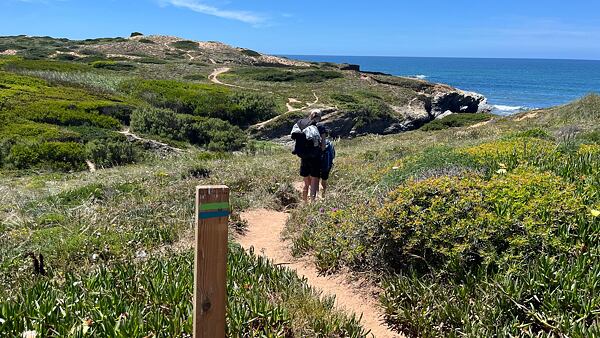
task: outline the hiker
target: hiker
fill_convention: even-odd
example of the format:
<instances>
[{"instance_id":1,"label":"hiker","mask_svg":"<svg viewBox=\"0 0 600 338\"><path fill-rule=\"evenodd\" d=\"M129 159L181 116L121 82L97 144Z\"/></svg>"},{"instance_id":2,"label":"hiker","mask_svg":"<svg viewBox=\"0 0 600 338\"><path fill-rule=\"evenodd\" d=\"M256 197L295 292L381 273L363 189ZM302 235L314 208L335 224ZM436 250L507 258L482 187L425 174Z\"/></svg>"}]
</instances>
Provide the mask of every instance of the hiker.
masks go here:
<instances>
[{"instance_id":1,"label":"hiker","mask_svg":"<svg viewBox=\"0 0 600 338\"><path fill-rule=\"evenodd\" d=\"M308 117L300 120L292 127L291 138L296 141L292 153L300 157L301 161L300 168L300 174L303 178L304 182L302 197L306 203L308 200L309 189L311 202L315 200L319 189L319 184L321 172L321 165L322 153L324 148L324 144L316 125L321 119L322 114L320 110L316 109L310 112Z\"/></svg>"},{"instance_id":2,"label":"hiker","mask_svg":"<svg viewBox=\"0 0 600 338\"><path fill-rule=\"evenodd\" d=\"M322 140L322 145L323 152L321 160L321 173L320 177L321 181L321 197L324 198L327 188L327 182L331 171L333 166L333 162L335 157L335 149L333 143L330 139L331 133L330 129L324 126L318 126Z\"/></svg>"}]
</instances>

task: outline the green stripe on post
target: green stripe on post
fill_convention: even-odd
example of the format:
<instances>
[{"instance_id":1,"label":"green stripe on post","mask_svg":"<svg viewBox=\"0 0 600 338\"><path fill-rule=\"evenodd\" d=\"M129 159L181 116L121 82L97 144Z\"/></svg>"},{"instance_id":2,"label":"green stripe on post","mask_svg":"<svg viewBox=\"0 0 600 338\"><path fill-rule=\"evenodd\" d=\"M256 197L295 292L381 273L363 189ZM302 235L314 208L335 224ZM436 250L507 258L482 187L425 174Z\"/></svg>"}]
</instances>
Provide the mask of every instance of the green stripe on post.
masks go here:
<instances>
[{"instance_id":1,"label":"green stripe on post","mask_svg":"<svg viewBox=\"0 0 600 338\"><path fill-rule=\"evenodd\" d=\"M227 202L220 202L218 203L209 203L201 204L200 207L200 211L217 210L229 209L229 203Z\"/></svg>"}]
</instances>

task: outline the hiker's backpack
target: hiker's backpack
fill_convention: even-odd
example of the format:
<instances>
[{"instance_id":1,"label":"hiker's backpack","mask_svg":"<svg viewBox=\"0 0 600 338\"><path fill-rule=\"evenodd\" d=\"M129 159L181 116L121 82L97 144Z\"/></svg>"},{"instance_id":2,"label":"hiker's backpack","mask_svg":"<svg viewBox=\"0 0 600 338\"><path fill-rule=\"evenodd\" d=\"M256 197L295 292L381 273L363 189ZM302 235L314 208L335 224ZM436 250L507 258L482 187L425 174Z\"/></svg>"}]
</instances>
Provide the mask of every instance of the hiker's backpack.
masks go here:
<instances>
[{"instance_id":1,"label":"hiker's backpack","mask_svg":"<svg viewBox=\"0 0 600 338\"><path fill-rule=\"evenodd\" d=\"M320 158L321 154L319 146L315 146L313 140L306 140L306 133L302 132L296 132L291 134L291 138L295 141L294 146L292 153L303 159L309 159ZM299 121L298 125L302 125Z\"/></svg>"}]
</instances>

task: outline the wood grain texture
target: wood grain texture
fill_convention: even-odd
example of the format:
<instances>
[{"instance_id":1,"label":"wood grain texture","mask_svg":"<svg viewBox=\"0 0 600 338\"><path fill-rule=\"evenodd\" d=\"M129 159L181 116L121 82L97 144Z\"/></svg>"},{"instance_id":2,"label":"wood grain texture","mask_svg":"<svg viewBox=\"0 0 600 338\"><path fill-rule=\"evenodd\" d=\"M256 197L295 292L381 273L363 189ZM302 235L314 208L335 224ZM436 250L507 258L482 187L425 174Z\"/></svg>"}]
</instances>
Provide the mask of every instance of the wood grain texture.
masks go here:
<instances>
[{"instance_id":1,"label":"wood grain texture","mask_svg":"<svg viewBox=\"0 0 600 338\"><path fill-rule=\"evenodd\" d=\"M226 288L226 276L228 221L227 213L221 213L219 217L205 218L200 218L200 212L205 208L201 206L208 204L229 202L229 188L225 186L198 186L196 190L196 246L195 255L194 284L194 338L225 338ZM223 206L226 204L218 204Z\"/></svg>"}]
</instances>

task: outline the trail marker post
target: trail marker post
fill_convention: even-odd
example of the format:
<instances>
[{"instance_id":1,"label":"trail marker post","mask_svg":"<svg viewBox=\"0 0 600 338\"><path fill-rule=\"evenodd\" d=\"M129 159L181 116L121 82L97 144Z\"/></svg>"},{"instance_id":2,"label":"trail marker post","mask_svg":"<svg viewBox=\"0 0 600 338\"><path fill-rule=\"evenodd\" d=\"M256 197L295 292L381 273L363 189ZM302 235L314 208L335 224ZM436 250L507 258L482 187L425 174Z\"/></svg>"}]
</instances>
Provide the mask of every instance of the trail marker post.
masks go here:
<instances>
[{"instance_id":1,"label":"trail marker post","mask_svg":"<svg viewBox=\"0 0 600 338\"><path fill-rule=\"evenodd\" d=\"M226 290L226 271L228 236L228 217L230 212L229 199L229 187L222 185L216 186L197 186L196 191L196 224L195 235L196 241L194 271L194 311L193 322L194 338L225 338Z\"/></svg>"}]
</instances>

